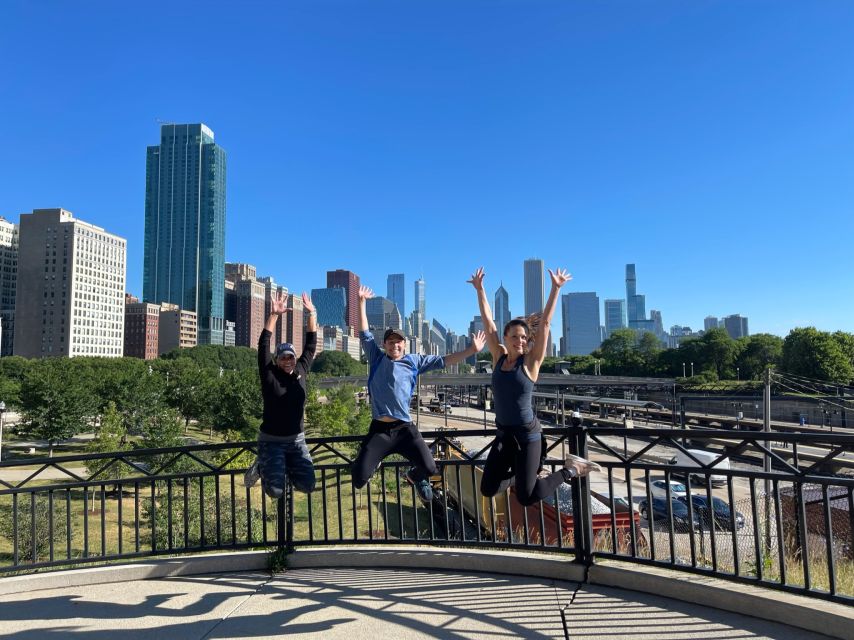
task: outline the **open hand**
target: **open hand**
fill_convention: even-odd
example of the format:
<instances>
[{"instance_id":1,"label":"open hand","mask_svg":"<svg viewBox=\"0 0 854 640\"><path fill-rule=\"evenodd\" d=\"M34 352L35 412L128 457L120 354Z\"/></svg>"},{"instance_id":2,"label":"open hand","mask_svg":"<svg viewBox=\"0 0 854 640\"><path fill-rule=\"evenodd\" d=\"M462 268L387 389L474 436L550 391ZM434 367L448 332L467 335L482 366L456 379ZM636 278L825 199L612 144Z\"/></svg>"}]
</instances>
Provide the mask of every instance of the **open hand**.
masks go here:
<instances>
[{"instance_id":1,"label":"open hand","mask_svg":"<svg viewBox=\"0 0 854 640\"><path fill-rule=\"evenodd\" d=\"M478 331L472 335L472 341L477 353L481 352L484 348L486 344L486 335L484 331Z\"/></svg>"},{"instance_id":2,"label":"open hand","mask_svg":"<svg viewBox=\"0 0 854 640\"><path fill-rule=\"evenodd\" d=\"M483 267L479 267L476 271L467 282L472 284L476 290L483 290L483 282L485 275Z\"/></svg>"},{"instance_id":3,"label":"open hand","mask_svg":"<svg viewBox=\"0 0 854 640\"><path fill-rule=\"evenodd\" d=\"M374 293L370 287L364 286L360 286L359 293L359 298L362 300L366 300L370 299L374 297Z\"/></svg>"},{"instance_id":4,"label":"open hand","mask_svg":"<svg viewBox=\"0 0 854 640\"><path fill-rule=\"evenodd\" d=\"M572 277L570 273L563 269L558 268L556 271L548 270L552 282L552 286L558 289L562 287L564 284L572 279Z\"/></svg>"},{"instance_id":5,"label":"open hand","mask_svg":"<svg viewBox=\"0 0 854 640\"><path fill-rule=\"evenodd\" d=\"M271 294L271 314L281 315L291 310L287 306L287 294L281 292L277 294Z\"/></svg>"},{"instance_id":6,"label":"open hand","mask_svg":"<svg viewBox=\"0 0 854 640\"><path fill-rule=\"evenodd\" d=\"M315 313L315 308L309 296L306 292L302 292L302 298L304 309L310 313Z\"/></svg>"}]
</instances>

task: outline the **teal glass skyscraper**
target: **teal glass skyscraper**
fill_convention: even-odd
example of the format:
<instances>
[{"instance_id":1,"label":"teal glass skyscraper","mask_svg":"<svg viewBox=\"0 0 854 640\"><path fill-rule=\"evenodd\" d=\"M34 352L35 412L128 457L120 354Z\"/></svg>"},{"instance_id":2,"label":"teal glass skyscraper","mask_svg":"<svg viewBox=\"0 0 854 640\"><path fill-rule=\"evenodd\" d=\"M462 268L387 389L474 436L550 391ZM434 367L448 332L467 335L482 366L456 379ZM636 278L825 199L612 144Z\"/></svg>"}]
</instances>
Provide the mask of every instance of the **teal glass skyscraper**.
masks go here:
<instances>
[{"instance_id":1,"label":"teal glass skyscraper","mask_svg":"<svg viewBox=\"0 0 854 640\"><path fill-rule=\"evenodd\" d=\"M144 300L152 303L169 302L196 313L198 324L198 343L203 344L223 344L224 320L224 257L226 202L226 152L214 142L214 133L204 124L161 125L160 145L147 147L143 292Z\"/></svg>"}]
</instances>

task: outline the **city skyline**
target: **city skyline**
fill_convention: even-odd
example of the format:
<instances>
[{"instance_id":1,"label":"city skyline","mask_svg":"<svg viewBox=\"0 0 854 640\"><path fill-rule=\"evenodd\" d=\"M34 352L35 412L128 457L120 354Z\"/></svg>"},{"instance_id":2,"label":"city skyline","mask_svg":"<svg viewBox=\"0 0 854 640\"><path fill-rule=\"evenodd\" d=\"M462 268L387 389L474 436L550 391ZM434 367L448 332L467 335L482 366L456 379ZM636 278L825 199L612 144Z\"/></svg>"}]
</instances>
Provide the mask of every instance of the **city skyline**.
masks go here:
<instances>
[{"instance_id":1,"label":"city skyline","mask_svg":"<svg viewBox=\"0 0 854 640\"><path fill-rule=\"evenodd\" d=\"M844 26L854 21L854 7L847 3L779 3L773 13L749 3L693 6L662 2L641 6L493 6L474 2L438 10L429 5L273 8L260 22L257 9L239 16L215 7L201 16L185 7L170 7L177 19L164 24L150 8L123 8L77 9L11 2L4 6L0 46L10 59L14 51L31 50L8 73L6 90L28 100L8 102L0 130L8 152L0 161L0 215L17 224L21 212L60 206L128 240L128 291L142 298L144 150L156 134L159 119L208 124L229 156L225 261L251 263L293 292L325 287L325 272L345 267L380 294L389 273L405 273L407 284L420 275L430 284L429 318L461 333L478 309L466 278L482 264L490 293L502 282L519 309L524 296L520 264L533 254L574 274L564 292L595 291L601 300L624 298L624 265L637 263L648 308L661 311L665 328L678 324L700 330L707 315L749 317L751 332L784 335L797 326L854 331L854 301L848 276L854 265L846 240L853 234L854 142L852 44ZM161 73L227 23L236 46L210 53L212 63L190 75ZM451 233L445 219L489 229L490 246L475 234ZM390 218L402 234L393 241L377 233L377 218ZM302 243L300 230L318 219L326 232ZM200 19L198 35L184 33L179 26L183 19ZM36 34L42 42L64 42L63 49L29 47ZM329 32L335 35L327 48L315 44ZM152 33L164 46L150 48ZM446 46L434 46L440 32Z\"/></svg>"}]
</instances>

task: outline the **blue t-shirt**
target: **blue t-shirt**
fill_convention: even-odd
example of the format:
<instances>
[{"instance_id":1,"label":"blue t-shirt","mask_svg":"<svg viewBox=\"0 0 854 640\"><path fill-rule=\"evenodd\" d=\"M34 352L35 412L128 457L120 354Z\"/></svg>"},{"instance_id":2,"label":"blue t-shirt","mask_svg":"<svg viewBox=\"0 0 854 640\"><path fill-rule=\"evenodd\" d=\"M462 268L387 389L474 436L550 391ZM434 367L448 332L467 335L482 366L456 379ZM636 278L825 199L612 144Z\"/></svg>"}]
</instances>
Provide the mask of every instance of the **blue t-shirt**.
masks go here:
<instances>
[{"instance_id":1,"label":"blue t-shirt","mask_svg":"<svg viewBox=\"0 0 854 640\"><path fill-rule=\"evenodd\" d=\"M444 357L429 355L408 354L397 360L391 360L377 345L371 331L360 331L360 340L370 366L368 389L371 398L372 416L375 420L380 417L389 417L411 423L410 408L410 401L419 374L434 369L445 368Z\"/></svg>"}]
</instances>

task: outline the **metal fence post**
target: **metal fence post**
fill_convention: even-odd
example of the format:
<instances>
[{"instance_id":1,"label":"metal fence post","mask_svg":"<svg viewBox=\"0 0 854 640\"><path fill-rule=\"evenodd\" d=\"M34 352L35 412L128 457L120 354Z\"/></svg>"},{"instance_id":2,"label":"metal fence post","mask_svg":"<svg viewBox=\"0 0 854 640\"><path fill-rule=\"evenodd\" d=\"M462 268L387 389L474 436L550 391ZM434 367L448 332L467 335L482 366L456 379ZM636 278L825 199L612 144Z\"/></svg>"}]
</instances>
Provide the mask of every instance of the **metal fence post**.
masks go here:
<instances>
[{"instance_id":1,"label":"metal fence post","mask_svg":"<svg viewBox=\"0 0 854 640\"><path fill-rule=\"evenodd\" d=\"M588 567L592 564L593 538L592 516L590 502L590 486L588 477L579 477L571 486L573 511L574 541L576 561ZM572 427L572 448L574 453L582 457L587 457L587 427Z\"/></svg>"}]
</instances>

